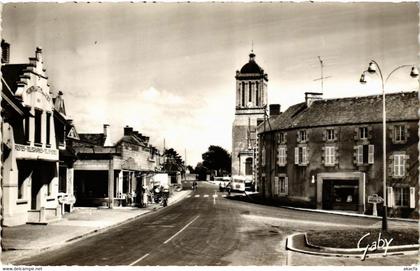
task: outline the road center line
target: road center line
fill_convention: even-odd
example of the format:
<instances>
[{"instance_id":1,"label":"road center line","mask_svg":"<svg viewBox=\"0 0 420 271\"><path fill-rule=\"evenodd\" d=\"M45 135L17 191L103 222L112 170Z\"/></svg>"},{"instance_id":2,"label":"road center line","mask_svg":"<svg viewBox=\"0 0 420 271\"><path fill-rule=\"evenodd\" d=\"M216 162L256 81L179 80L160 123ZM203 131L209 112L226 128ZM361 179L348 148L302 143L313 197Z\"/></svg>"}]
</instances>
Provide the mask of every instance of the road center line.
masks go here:
<instances>
[{"instance_id":1,"label":"road center line","mask_svg":"<svg viewBox=\"0 0 420 271\"><path fill-rule=\"evenodd\" d=\"M132 266L139 262L148 256L149 256L149 253L148 253L144 255L140 258L128 265L131 266Z\"/></svg>"},{"instance_id":2,"label":"road center line","mask_svg":"<svg viewBox=\"0 0 420 271\"><path fill-rule=\"evenodd\" d=\"M183 231L197 219L198 219L199 215L197 216L190 222L186 225L180 230L167 240L163 243L166 244L179 234Z\"/></svg>"}]
</instances>

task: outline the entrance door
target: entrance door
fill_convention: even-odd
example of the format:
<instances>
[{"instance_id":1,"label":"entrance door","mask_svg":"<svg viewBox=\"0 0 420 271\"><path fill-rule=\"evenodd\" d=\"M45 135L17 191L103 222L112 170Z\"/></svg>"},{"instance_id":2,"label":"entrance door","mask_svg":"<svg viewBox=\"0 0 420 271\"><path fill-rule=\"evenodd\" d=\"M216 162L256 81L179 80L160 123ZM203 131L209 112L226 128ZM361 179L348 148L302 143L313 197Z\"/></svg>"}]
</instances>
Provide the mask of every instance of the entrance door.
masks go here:
<instances>
[{"instance_id":1,"label":"entrance door","mask_svg":"<svg viewBox=\"0 0 420 271\"><path fill-rule=\"evenodd\" d=\"M336 210L346 210L357 211L359 202L359 191L358 180L324 180L323 185L323 209Z\"/></svg>"},{"instance_id":2,"label":"entrance door","mask_svg":"<svg viewBox=\"0 0 420 271\"><path fill-rule=\"evenodd\" d=\"M325 180L323 181L323 185L322 207L323 209L330 210L332 209L333 195L333 180Z\"/></svg>"}]
</instances>

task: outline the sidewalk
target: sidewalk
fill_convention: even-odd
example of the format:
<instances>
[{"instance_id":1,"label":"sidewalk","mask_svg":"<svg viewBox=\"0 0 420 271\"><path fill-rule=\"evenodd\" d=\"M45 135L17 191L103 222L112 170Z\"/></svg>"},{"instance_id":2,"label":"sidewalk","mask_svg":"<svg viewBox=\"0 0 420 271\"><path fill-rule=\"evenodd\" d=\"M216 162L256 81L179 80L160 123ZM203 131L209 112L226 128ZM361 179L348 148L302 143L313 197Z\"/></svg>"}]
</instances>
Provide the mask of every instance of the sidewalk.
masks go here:
<instances>
[{"instance_id":1,"label":"sidewalk","mask_svg":"<svg viewBox=\"0 0 420 271\"><path fill-rule=\"evenodd\" d=\"M72 213L68 213L59 221L45 225L31 225L27 224L13 227L4 227L2 235L2 245L3 249L1 257L2 264L11 263L19 259L31 256L45 250L58 247L75 240L106 229L125 223L162 207L158 204L150 204L147 208L125 207L116 207L112 209L104 208L86 208L80 207L75 209ZM184 190L178 192L174 191L167 204L172 205L186 197L191 191Z\"/></svg>"}]
</instances>

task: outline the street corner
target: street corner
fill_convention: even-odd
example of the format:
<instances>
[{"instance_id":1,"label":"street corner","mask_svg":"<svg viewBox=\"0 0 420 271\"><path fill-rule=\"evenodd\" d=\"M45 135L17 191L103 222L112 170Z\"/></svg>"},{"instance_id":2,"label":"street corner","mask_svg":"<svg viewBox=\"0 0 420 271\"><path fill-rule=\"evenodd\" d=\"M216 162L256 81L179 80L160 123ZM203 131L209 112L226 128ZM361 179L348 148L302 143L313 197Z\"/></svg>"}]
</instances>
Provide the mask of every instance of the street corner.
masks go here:
<instances>
[{"instance_id":1,"label":"street corner","mask_svg":"<svg viewBox=\"0 0 420 271\"><path fill-rule=\"evenodd\" d=\"M419 249L418 238L415 234L409 234L407 229L399 229L385 232L370 229L366 230L357 229L352 231L326 231L303 233L295 233L287 237L286 242L286 250L309 255L325 257L331 257L354 258L364 262L368 258L379 258L392 257L404 255L416 255Z\"/></svg>"}]
</instances>

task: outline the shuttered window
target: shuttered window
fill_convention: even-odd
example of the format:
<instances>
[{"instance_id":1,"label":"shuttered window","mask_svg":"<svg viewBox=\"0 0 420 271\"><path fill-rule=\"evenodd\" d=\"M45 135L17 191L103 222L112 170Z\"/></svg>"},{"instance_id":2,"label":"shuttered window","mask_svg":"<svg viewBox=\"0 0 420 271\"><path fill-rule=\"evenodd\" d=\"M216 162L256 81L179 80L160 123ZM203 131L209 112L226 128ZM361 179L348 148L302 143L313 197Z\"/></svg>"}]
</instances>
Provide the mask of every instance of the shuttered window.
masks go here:
<instances>
[{"instance_id":1,"label":"shuttered window","mask_svg":"<svg viewBox=\"0 0 420 271\"><path fill-rule=\"evenodd\" d=\"M405 154L394 154L393 163L393 176L396 177L404 177L405 175L405 167L406 169L405 162Z\"/></svg>"},{"instance_id":2,"label":"shuttered window","mask_svg":"<svg viewBox=\"0 0 420 271\"><path fill-rule=\"evenodd\" d=\"M374 162L374 145L358 145L355 147L356 153L355 155L356 159L356 164L360 165L367 164L373 164Z\"/></svg>"},{"instance_id":3,"label":"shuttered window","mask_svg":"<svg viewBox=\"0 0 420 271\"><path fill-rule=\"evenodd\" d=\"M301 147L295 147L295 164L298 165L307 165L308 163L308 148L305 146Z\"/></svg>"},{"instance_id":4,"label":"shuttered window","mask_svg":"<svg viewBox=\"0 0 420 271\"><path fill-rule=\"evenodd\" d=\"M330 166L335 165L335 147L333 146L326 146L325 149L325 165Z\"/></svg>"},{"instance_id":5,"label":"shuttered window","mask_svg":"<svg viewBox=\"0 0 420 271\"><path fill-rule=\"evenodd\" d=\"M286 147L284 146L279 146L278 149L278 157L277 162L279 166L285 166L287 163L286 157L287 159L286 152Z\"/></svg>"}]
</instances>

